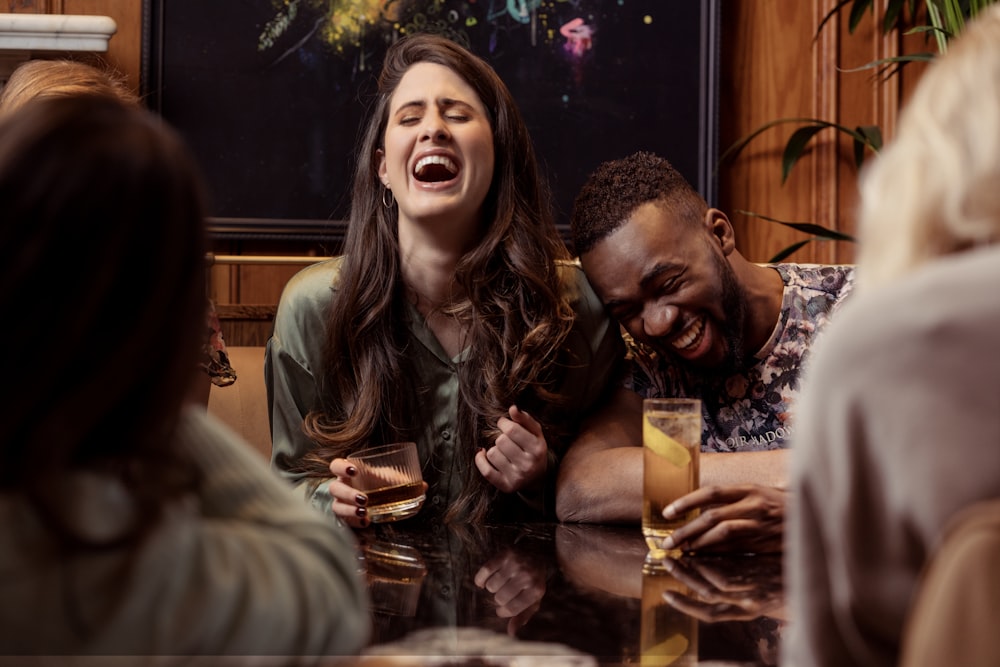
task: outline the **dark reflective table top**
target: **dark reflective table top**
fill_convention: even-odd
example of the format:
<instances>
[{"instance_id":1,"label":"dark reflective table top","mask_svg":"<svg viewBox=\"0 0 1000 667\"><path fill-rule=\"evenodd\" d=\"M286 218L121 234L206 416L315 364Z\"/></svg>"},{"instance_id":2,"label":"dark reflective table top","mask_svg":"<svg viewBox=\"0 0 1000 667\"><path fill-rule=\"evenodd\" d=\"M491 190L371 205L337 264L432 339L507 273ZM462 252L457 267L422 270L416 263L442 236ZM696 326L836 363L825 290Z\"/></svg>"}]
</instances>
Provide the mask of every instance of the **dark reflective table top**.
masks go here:
<instances>
[{"instance_id":1,"label":"dark reflective table top","mask_svg":"<svg viewBox=\"0 0 1000 667\"><path fill-rule=\"evenodd\" d=\"M403 522L372 527L358 533L371 597L374 635L365 657L374 664L523 665L638 665L656 667L691 665L773 665L778 663L778 641L785 624L780 555L690 555L669 563L669 569L646 563L647 548L638 527L539 523L452 528Z\"/></svg>"}]
</instances>

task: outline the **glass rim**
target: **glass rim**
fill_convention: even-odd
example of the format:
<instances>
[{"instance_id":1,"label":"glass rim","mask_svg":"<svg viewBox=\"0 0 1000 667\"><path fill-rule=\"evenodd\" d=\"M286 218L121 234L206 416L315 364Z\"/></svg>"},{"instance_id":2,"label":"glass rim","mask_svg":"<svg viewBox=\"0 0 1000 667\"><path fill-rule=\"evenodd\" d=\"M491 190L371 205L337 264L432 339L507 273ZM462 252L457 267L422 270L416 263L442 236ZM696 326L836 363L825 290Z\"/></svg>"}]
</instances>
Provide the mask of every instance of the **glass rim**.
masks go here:
<instances>
[{"instance_id":1,"label":"glass rim","mask_svg":"<svg viewBox=\"0 0 1000 667\"><path fill-rule=\"evenodd\" d=\"M362 460L373 457L398 452L404 452L410 449L416 450L416 443L413 441L401 441L377 446L364 449L352 454L347 455L345 458L349 460Z\"/></svg>"},{"instance_id":2,"label":"glass rim","mask_svg":"<svg viewBox=\"0 0 1000 667\"><path fill-rule=\"evenodd\" d=\"M680 397L669 397L665 398L643 398L643 405L644 409L648 406L654 406L654 405L675 407L690 406L698 406L700 409L702 401L698 398Z\"/></svg>"}]
</instances>

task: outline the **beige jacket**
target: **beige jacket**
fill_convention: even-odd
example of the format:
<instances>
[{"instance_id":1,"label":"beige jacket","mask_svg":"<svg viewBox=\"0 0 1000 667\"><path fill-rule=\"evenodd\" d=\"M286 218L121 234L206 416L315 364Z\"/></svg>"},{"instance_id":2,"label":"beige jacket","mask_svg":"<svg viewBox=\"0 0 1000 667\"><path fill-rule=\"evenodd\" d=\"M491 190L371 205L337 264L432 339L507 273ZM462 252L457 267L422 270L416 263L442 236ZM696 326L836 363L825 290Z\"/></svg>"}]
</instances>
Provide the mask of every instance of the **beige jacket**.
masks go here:
<instances>
[{"instance_id":1,"label":"beige jacket","mask_svg":"<svg viewBox=\"0 0 1000 667\"><path fill-rule=\"evenodd\" d=\"M0 549L0 655L120 656L113 664L132 664L128 656L176 656L187 665L189 656L297 656L353 654L365 644L370 633L366 591L358 567L353 534L310 508L244 442L200 408L188 408L179 427L177 446L188 451L203 475L202 489L168 508L166 518L140 546L117 547L68 557L62 555L30 506L20 498L0 495L0 524L5 534ZM118 482L92 474L79 475L57 491L72 505L78 524L94 535L112 536L131 521L131 502Z\"/></svg>"}]
</instances>

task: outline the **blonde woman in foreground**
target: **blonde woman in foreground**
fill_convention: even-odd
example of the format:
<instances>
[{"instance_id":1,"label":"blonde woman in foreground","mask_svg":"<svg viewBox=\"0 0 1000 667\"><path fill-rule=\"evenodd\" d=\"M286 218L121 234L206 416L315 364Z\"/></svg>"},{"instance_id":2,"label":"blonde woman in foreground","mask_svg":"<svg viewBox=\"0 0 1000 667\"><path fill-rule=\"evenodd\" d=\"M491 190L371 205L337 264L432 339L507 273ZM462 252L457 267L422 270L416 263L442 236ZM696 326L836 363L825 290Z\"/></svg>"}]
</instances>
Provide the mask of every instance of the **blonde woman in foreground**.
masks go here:
<instances>
[{"instance_id":1,"label":"blonde woman in foreground","mask_svg":"<svg viewBox=\"0 0 1000 667\"><path fill-rule=\"evenodd\" d=\"M1000 355L996 351L1000 327L1000 4L982 12L923 76L900 121L897 136L863 174L861 189L858 291L818 347L802 395L792 462L794 498L788 533L786 572L792 623L782 662L791 666L896 666L900 659L932 660L928 652L904 652L908 615L924 571L957 512L978 501L1000 496ZM997 602L973 612L971 595L962 605L967 614L948 639L946 664L982 664L969 657L975 649L996 665L1000 644L995 632L976 632L964 619L996 620ZM973 588L996 591L1000 579L973 581Z\"/></svg>"}]
</instances>

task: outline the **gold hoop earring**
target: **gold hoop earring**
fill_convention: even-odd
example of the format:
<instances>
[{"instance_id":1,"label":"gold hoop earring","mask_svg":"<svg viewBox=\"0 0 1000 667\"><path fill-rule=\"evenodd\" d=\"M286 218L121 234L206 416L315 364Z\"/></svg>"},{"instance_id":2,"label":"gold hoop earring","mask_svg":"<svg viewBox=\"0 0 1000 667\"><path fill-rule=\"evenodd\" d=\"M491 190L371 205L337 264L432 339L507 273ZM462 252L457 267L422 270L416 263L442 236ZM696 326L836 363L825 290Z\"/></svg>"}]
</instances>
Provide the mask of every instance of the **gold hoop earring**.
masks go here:
<instances>
[{"instance_id":1,"label":"gold hoop earring","mask_svg":"<svg viewBox=\"0 0 1000 667\"><path fill-rule=\"evenodd\" d=\"M391 208L394 203L394 197L391 189L387 188L383 188L382 197L382 203L385 208Z\"/></svg>"}]
</instances>

